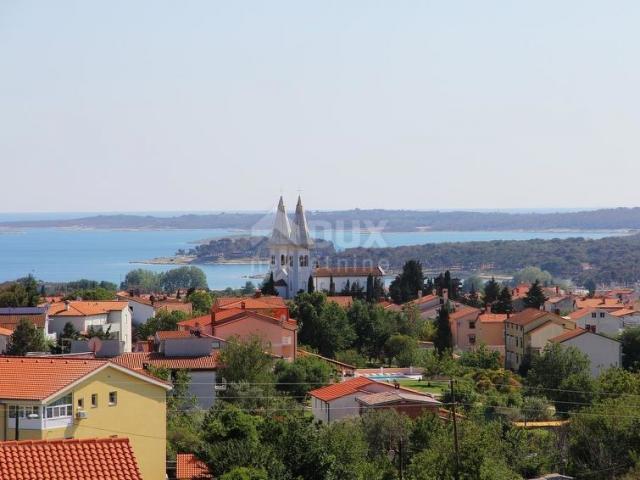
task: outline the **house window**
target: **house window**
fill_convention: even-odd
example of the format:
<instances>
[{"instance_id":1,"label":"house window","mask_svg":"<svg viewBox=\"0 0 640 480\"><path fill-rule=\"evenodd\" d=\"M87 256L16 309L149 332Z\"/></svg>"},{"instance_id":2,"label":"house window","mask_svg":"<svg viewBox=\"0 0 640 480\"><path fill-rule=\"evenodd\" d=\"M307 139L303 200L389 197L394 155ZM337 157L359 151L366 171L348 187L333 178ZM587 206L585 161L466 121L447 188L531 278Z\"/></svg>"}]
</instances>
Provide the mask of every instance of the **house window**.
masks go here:
<instances>
[{"instance_id":1,"label":"house window","mask_svg":"<svg viewBox=\"0 0 640 480\"><path fill-rule=\"evenodd\" d=\"M605 313L604 312L600 312L600 318L604 318L605 317Z\"/></svg>"},{"instance_id":2,"label":"house window","mask_svg":"<svg viewBox=\"0 0 640 480\"><path fill-rule=\"evenodd\" d=\"M591 315L592 318L596 318L597 316L596 312L592 312Z\"/></svg>"},{"instance_id":3,"label":"house window","mask_svg":"<svg viewBox=\"0 0 640 480\"><path fill-rule=\"evenodd\" d=\"M468 336L469 344L471 345L475 345L476 341L476 335L470 335Z\"/></svg>"},{"instance_id":4,"label":"house window","mask_svg":"<svg viewBox=\"0 0 640 480\"><path fill-rule=\"evenodd\" d=\"M275 265L275 255L272 255L271 258L271 265Z\"/></svg>"},{"instance_id":5,"label":"house window","mask_svg":"<svg viewBox=\"0 0 640 480\"><path fill-rule=\"evenodd\" d=\"M289 256L289 266L292 267L293 267L293 256Z\"/></svg>"},{"instance_id":6,"label":"house window","mask_svg":"<svg viewBox=\"0 0 640 480\"><path fill-rule=\"evenodd\" d=\"M19 415L20 418L27 418L32 415L36 415L39 417L39 406L22 406L10 405L9 408L9 418L15 418Z\"/></svg>"},{"instance_id":7,"label":"house window","mask_svg":"<svg viewBox=\"0 0 640 480\"><path fill-rule=\"evenodd\" d=\"M77 408L80 410L84 409L84 398L78 398L77 401Z\"/></svg>"},{"instance_id":8,"label":"house window","mask_svg":"<svg viewBox=\"0 0 640 480\"><path fill-rule=\"evenodd\" d=\"M69 417L73 416L72 398L70 394L59 399L45 407L46 418L51 419Z\"/></svg>"},{"instance_id":9,"label":"house window","mask_svg":"<svg viewBox=\"0 0 640 480\"><path fill-rule=\"evenodd\" d=\"M470 321L469 324L469 329L475 329L476 327L476 322L474 321Z\"/></svg>"},{"instance_id":10,"label":"house window","mask_svg":"<svg viewBox=\"0 0 640 480\"><path fill-rule=\"evenodd\" d=\"M280 261L281 265L285 265L286 263L286 259L285 255L282 254L281 257Z\"/></svg>"},{"instance_id":11,"label":"house window","mask_svg":"<svg viewBox=\"0 0 640 480\"><path fill-rule=\"evenodd\" d=\"M98 407L98 395L96 394L92 394L91 397L91 407L94 408Z\"/></svg>"},{"instance_id":12,"label":"house window","mask_svg":"<svg viewBox=\"0 0 640 480\"><path fill-rule=\"evenodd\" d=\"M117 405L117 392L115 391L111 391L113 392L109 392L109 406L113 406Z\"/></svg>"}]
</instances>

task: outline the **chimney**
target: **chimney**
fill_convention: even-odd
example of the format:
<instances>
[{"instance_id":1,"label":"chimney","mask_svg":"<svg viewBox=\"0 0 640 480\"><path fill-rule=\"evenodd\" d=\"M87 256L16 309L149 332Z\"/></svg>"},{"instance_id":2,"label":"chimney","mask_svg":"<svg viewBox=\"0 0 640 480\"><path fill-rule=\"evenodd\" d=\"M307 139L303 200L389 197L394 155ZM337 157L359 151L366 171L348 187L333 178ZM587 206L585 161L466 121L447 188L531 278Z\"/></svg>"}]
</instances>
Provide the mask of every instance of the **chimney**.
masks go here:
<instances>
[{"instance_id":1,"label":"chimney","mask_svg":"<svg viewBox=\"0 0 640 480\"><path fill-rule=\"evenodd\" d=\"M243 311L246 307L246 305L244 301L242 301L241 304L241 309L243 309Z\"/></svg>"},{"instance_id":2,"label":"chimney","mask_svg":"<svg viewBox=\"0 0 640 480\"><path fill-rule=\"evenodd\" d=\"M607 298L603 297L601 303L603 305L607 304L606 303L606 299Z\"/></svg>"},{"instance_id":3,"label":"chimney","mask_svg":"<svg viewBox=\"0 0 640 480\"><path fill-rule=\"evenodd\" d=\"M556 295L559 295L559 286L556 285L555 289Z\"/></svg>"},{"instance_id":4,"label":"chimney","mask_svg":"<svg viewBox=\"0 0 640 480\"><path fill-rule=\"evenodd\" d=\"M70 306L70 302L71 301L67 300L63 303L65 303L65 311L68 311Z\"/></svg>"}]
</instances>

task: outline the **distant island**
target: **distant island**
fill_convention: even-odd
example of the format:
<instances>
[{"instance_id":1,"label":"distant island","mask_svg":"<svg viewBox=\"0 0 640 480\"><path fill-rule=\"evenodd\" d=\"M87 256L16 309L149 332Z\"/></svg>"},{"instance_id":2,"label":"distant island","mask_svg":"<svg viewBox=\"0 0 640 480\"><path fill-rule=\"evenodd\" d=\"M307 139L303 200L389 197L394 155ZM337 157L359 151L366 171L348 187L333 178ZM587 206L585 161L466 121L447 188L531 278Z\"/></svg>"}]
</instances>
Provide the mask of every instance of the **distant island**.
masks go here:
<instances>
[{"instance_id":1,"label":"distant island","mask_svg":"<svg viewBox=\"0 0 640 480\"><path fill-rule=\"evenodd\" d=\"M512 213L498 212L387 210L380 209L370 210L355 209L340 211L308 211L307 216L311 227L319 226L340 229L384 230L389 232L434 231L469 231L514 230L535 231L556 230L571 231L600 230L640 230L640 207L557 213ZM268 214L252 213L219 213L215 214L192 214L169 217L157 217L149 215L133 215L129 214L101 215L72 219L0 222L0 228L45 228L49 227L107 229L224 229L246 231L259 229L270 230L273 218Z\"/></svg>"}]
</instances>

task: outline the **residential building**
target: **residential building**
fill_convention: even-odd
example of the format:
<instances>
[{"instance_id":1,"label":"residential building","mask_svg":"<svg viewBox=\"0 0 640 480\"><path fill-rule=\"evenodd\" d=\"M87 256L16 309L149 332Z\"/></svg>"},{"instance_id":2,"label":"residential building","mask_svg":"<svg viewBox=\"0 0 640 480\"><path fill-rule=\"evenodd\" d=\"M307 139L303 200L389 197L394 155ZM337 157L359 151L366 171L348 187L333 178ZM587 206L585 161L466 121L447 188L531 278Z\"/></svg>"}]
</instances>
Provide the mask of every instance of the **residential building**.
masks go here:
<instances>
[{"instance_id":1,"label":"residential building","mask_svg":"<svg viewBox=\"0 0 640 480\"><path fill-rule=\"evenodd\" d=\"M211 480L214 478L205 463L197 458L194 454L184 453L178 453L176 456L176 480Z\"/></svg>"},{"instance_id":2,"label":"residential building","mask_svg":"<svg viewBox=\"0 0 640 480\"><path fill-rule=\"evenodd\" d=\"M0 355L4 354L6 351L9 345L11 336L13 332L14 331L4 328L0 327Z\"/></svg>"},{"instance_id":3,"label":"residential building","mask_svg":"<svg viewBox=\"0 0 640 480\"><path fill-rule=\"evenodd\" d=\"M419 312L422 319L432 319L436 317L437 311L446 300L438 295L429 294L423 296L421 295L415 300L408 302L406 305L417 308Z\"/></svg>"},{"instance_id":4,"label":"residential building","mask_svg":"<svg viewBox=\"0 0 640 480\"><path fill-rule=\"evenodd\" d=\"M181 298L164 294L141 294L134 291L123 292L118 292L116 296L118 300L127 302L131 311L133 325L139 325L146 322L150 318L154 317L157 311L168 311L166 312L180 311L186 313L190 316L192 313L192 303L186 302Z\"/></svg>"},{"instance_id":5,"label":"residential building","mask_svg":"<svg viewBox=\"0 0 640 480\"><path fill-rule=\"evenodd\" d=\"M244 339L254 336L258 336L267 344L274 355L290 360L295 359L297 344L297 322L289 317L289 310L281 297L261 296L252 297L220 297L213 305L211 315L188 320L178 323L178 329L185 331L195 331L227 340L233 337Z\"/></svg>"},{"instance_id":6,"label":"residential building","mask_svg":"<svg viewBox=\"0 0 640 480\"><path fill-rule=\"evenodd\" d=\"M113 362L136 371L143 372L151 367L168 369L173 377L178 370L185 370L189 373L190 379L188 391L196 400L199 407L205 410L209 409L215 402L217 386L217 378L218 356L220 351L224 346L223 340L204 335L193 335L186 331L158 331L155 337L153 351L126 353L112 358Z\"/></svg>"},{"instance_id":7,"label":"residential building","mask_svg":"<svg viewBox=\"0 0 640 480\"><path fill-rule=\"evenodd\" d=\"M590 308L581 308L571 313L565 317L575 322L577 327L589 330L595 333L599 333L614 336L618 335L624 329L624 323L623 319L612 314L620 310L612 311L607 309L597 308Z\"/></svg>"},{"instance_id":8,"label":"residential building","mask_svg":"<svg viewBox=\"0 0 640 480\"><path fill-rule=\"evenodd\" d=\"M640 310L630 306L626 308L621 309L610 312L611 315L622 320L622 328L632 327L640 325Z\"/></svg>"},{"instance_id":9,"label":"residential building","mask_svg":"<svg viewBox=\"0 0 640 480\"><path fill-rule=\"evenodd\" d=\"M4 307L0 308L0 327L8 330L13 331L22 318L28 321L37 327L43 330L46 337L49 330L49 318L47 314L47 306L42 307Z\"/></svg>"},{"instance_id":10,"label":"residential building","mask_svg":"<svg viewBox=\"0 0 640 480\"><path fill-rule=\"evenodd\" d=\"M526 309L520 312L513 314L504 322L505 328L505 367L514 370L518 370L526 355L530 353L540 352L544 347L550 338L560 335L566 329L576 328L574 322L559 316L553 313L534 309Z\"/></svg>"},{"instance_id":11,"label":"residential building","mask_svg":"<svg viewBox=\"0 0 640 480\"><path fill-rule=\"evenodd\" d=\"M478 318L481 312L480 309L463 305L458 307L453 311L449 313L449 320L455 348L460 350L467 351L473 348L478 344L477 333L478 332L477 325Z\"/></svg>"},{"instance_id":12,"label":"residential building","mask_svg":"<svg viewBox=\"0 0 640 480\"><path fill-rule=\"evenodd\" d=\"M393 384L381 382L362 376L342 382L319 388L310 392L312 404L312 410L315 420L327 423L334 421L358 416L372 406L378 400L383 401L382 397L371 397L373 402L367 406L367 399L370 395L386 392L396 393L397 397L390 402L400 409L408 409L407 398L400 395L420 395L421 406L428 405L436 412L442 404L431 396ZM413 403L417 403L414 399Z\"/></svg>"},{"instance_id":13,"label":"residential building","mask_svg":"<svg viewBox=\"0 0 640 480\"><path fill-rule=\"evenodd\" d=\"M618 298L596 297L584 297L582 298L577 298L575 301L575 309L588 308L597 308L606 310L613 311L628 307L629 305L624 303Z\"/></svg>"},{"instance_id":14,"label":"residential building","mask_svg":"<svg viewBox=\"0 0 640 480\"><path fill-rule=\"evenodd\" d=\"M310 235L302 202L300 197L298 197L293 224L289 223L282 196L280 197L271 237L268 242L270 255L270 272L273 276L279 296L286 298L293 298L300 290L307 291L309 279L312 275L312 267L311 250L315 245Z\"/></svg>"},{"instance_id":15,"label":"residential building","mask_svg":"<svg viewBox=\"0 0 640 480\"><path fill-rule=\"evenodd\" d=\"M5 480L80 480L84 479L123 480L142 480L143 476L128 438L97 438L90 439L29 440L0 442L0 479Z\"/></svg>"},{"instance_id":16,"label":"residential building","mask_svg":"<svg viewBox=\"0 0 640 480\"><path fill-rule=\"evenodd\" d=\"M559 315L566 314L575 310L575 306L574 297L571 295L555 295L548 298L544 305L544 310L554 313Z\"/></svg>"},{"instance_id":17,"label":"residential building","mask_svg":"<svg viewBox=\"0 0 640 480\"><path fill-rule=\"evenodd\" d=\"M476 339L476 345L482 344L491 350L499 352L503 358L505 355L505 322L510 318L510 314L495 314L484 310L478 317L476 325L477 330Z\"/></svg>"},{"instance_id":18,"label":"residential building","mask_svg":"<svg viewBox=\"0 0 640 480\"><path fill-rule=\"evenodd\" d=\"M314 280L314 287L316 291L324 291L329 292L331 289L330 284L333 279L336 294L342 292L347 285L351 286L357 283L361 288L366 289L367 279L370 275L375 279L383 280L385 273L383 269L379 266L371 267L353 267L342 266L338 267L320 267L316 268L313 274Z\"/></svg>"},{"instance_id":19,"label":"residential building","mask_svg":"<svg viewBox=\"0 0 640 480\"><path fill-rule=\"evenodd\" d=\"M85 439L100 437L120 436L128 438L138 463L142 477L146 480L163 480L165 476L166 430L164 419L166 415L166 392L171 389L170 384L148 375L105 360L87 359L19 357L1 357L0 365L0 440L34 440Z\"/></svg>"},{"instance_id":20,"label":"residential building","mask_svg":"<svg viewBox=\"0 0 640 480\"><path fill-rule=\"evenodd\" d=\"M83 334L89 333L90 329L99 330L103 332L110 332L118 341L123 342L123 348L125 352L130 352L132 347L132 318L127 302L119 301L65 301L50 305L48 310L49 320L49 333L60 337L67 323L71 323L77 331Z\"/></svg>"},{"instance_id":21,"label":"residential building","mask_svg":"<svg viewBox=\"0 0 640 480\"><path fill-rule=\"evenodd\" d=\"M621 343L615 339L580 328L577 328L572 330L568 330L548 341L568 347L575 347L589 358L590 362L590 371L592 376L596 377L605 370L609 368L621 366Z\"/></svg>"},{"instance_id":22,"label":"residential building","mask_svg":"<svg viewBox=\"0 0 640 480\"><path fill-rule=\"evenodd\" d=\"M359 406L359 411L361 415L369 411L374 411L382 409L392 409L404 414L412 418L417 418L427 411L429 411L435 414L439 414L440 402L429 396L422 394L414 393L410 393L396 389L397 390L360 395L355 398Z\"/></svg>"}]
</instances>

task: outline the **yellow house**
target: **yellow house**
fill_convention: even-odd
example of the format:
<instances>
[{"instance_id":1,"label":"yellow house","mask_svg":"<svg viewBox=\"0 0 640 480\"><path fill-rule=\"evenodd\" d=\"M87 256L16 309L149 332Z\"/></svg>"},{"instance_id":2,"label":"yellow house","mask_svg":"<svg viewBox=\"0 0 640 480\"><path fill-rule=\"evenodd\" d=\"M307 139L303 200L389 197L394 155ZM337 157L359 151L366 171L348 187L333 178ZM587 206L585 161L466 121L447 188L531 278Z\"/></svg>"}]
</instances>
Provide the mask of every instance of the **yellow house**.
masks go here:
<instances>
[{"instance_id":1,"label":"yellow house","mask_svg":"<svg viewBox=\"0 0 640 480\"><path fill-rule=\"evenodd\" d=\"M118 436L128 438L138 461L143 480L164 480L166 471L166 392L172 388L169 384L146 374L104 360L71 358L31 357L0 357L0 440L28 440L81 439Z\"/></svg>"}]
</instances>

